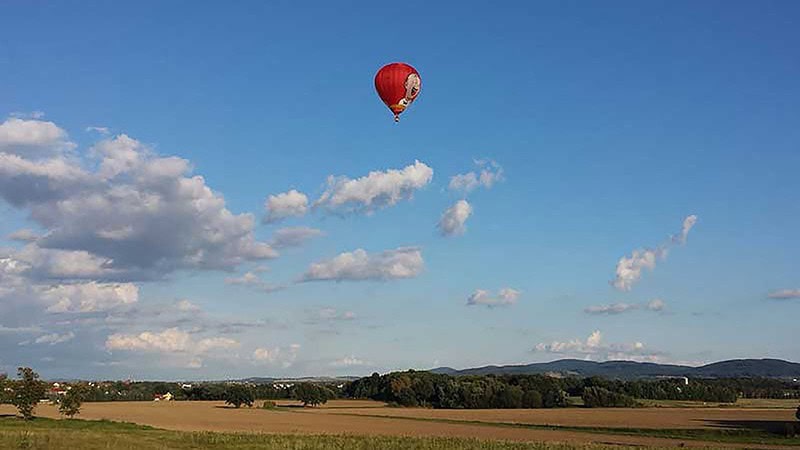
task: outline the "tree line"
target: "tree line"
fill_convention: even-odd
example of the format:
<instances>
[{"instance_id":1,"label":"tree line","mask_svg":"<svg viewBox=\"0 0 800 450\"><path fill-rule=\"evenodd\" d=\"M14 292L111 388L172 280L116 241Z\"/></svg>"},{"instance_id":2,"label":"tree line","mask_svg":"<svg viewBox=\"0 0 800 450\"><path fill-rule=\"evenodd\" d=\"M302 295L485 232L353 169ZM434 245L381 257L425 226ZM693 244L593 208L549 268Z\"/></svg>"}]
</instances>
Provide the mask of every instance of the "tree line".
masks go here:
<instances>
[{"instance_id":1,"label":"tree line","mask_svg":"<svg viewBox=\"0 0 800 450\"><path fill-rule=\"evenodd\" d=\"M395 372L383 375L376 373L347 384L342 393L344 397L373 399L403 406L420 406L438 408L550 408L568 406L568 397L581 397L585 405L590 407L611 406L632 406L636 404L635 399L699 401L726 403L734 403L739 397L754 398L800 398L800 385L787 381L759 378L713 379L690 379L687 385L683 379L614 380L597 377L580 378L576 377L557 378L545 375L503 375L457 376L410 370L405 372Z\"/></svg>"}]
</instances>

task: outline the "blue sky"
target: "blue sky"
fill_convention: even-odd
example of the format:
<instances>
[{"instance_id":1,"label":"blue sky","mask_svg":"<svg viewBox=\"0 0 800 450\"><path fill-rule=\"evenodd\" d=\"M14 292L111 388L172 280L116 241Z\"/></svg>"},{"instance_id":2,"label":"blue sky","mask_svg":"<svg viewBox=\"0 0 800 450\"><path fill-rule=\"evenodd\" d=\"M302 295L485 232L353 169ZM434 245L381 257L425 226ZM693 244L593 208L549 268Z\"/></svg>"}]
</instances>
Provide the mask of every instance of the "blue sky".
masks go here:
<instances>
[{"instance_id":1,"label":"blue sky","mask_svg":"<svg viewBox=\"0 0 800 450\"><path fill-rule=\"evenodd\" d=\"M185 2L7 3L0 18L0 212L0 372L31 364L46 376L168 378L210 378L251 375L367 374L376 370L532 362L568 357L698 363L737 357L800 358L793 335L800 306L798 179L800 131L800 60L796 56L800 7L793 2L617 2L405 3L345 3L247 2L231 5ZM391 61L407 61L421 72L422 92L397 125L376 95L371 81L378 68ZM267 198L292 190L307 196L307 214L265 223ZM436 224L461 199L471 211L447 236ZM491 180L467 192L449 187L453 176L485 171ZM622 259L647 266L616 288L612 284ZM350 195L344 204L317 202L325 192ZM275 236L307 237L300 245L283 248ZM678 242L685 219L693 216L684 241ZM165 212L148 213L155 201Z\"/></svg>"}]
</instances>

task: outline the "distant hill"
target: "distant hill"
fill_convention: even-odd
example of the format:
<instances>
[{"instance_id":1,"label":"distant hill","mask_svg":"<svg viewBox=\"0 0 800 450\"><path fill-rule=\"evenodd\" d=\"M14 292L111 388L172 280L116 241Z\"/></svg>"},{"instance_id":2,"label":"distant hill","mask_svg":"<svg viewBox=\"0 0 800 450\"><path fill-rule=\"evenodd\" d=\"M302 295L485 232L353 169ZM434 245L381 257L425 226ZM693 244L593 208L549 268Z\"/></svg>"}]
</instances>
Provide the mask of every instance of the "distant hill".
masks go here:
<instances>
[{"instance_id":1,"label":"distant hill","mask_svg":"<svg viewBox=\"0 0 800 450\"><path fill-rule=\"evenodd\" d=\"M716 378L749 377L788 378L800 378L800 364L777 359L746 359L722 361L698 367L626 361L615 361L599 362L571 359L565 359L550 362L522 365L488 366L458 370L447 367L432 369L430 372L454 375L521 374L542 374L549 373L561 375L572 375L584 377L595 376L623 379L650 378L660 376L678 376Z\"/></svg>"}]
</instances>

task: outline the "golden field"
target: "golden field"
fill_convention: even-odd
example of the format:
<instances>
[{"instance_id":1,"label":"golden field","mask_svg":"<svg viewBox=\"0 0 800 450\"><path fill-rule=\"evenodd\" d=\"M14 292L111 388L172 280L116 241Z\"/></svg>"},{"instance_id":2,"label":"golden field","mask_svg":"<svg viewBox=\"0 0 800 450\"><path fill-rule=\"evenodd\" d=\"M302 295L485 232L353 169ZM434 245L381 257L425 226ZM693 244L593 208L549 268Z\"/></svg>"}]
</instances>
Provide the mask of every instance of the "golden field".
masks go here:
<instances>
[{"instance_id":1,"label":"golden field","mask_svg":"<svg viewBox=\"0 0 800 450\"><path fill-rule=\"evenodd\" d=\"M640 430L684 429L699 430L737 429L743 425L790 422L794 420L794 410L780 405L714 408L672 408L664 407L617 409L596 409L574 408L523 410L439 410L419 408L390 408L378 402L366 401L334 400L319 408L303 408L292 402L279 402L280 407L272 410L253 408L230 409L221 402L117 402L84 404L79 418L93 420L101 419L146 425L162 429L192 432L217 432L320 435L395 436L458 438L520 442L565 442L575 444L627 445L664 447L677 446L735 448L777 448L785 445L758 441L738 442L711 442L701 438L685 439L680 437L641 435ZM59 418L56 407L49 405L39 405L37 416ZM14 409L4 404L0 409L0 414L14 414ZM788 440L787 445L795 444L797 440Z\"/></svg>"}]
</instances>

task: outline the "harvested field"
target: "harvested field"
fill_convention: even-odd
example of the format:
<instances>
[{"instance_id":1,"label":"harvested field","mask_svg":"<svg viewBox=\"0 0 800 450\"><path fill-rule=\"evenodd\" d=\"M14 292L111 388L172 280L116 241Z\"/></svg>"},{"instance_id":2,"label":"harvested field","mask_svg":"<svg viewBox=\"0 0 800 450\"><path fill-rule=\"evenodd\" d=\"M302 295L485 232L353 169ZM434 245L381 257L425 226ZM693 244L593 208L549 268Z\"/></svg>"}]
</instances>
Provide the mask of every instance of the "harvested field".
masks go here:
<instances>
[{"instance_id":1,"label":"harvested field","mask_svg":"<svg viewBox=\"0 0 800 450\"><path fill-rule=\"evenodd\" d=\"M388 408L377 409L373 406L365 408L357 406L345 409L341 403L335 402L335 409L321 408L307 410L316 414L330 414L343 413L373 416L444 419L452 420L565 426L570 427L639 428L718 428L744 421L793 421L795 413L794 409L760 408L639 408L632 409L624 408L591 409L585 408L537 409L452 410L413 408Z\"/></svg>"},{"instance_id":2,"label":"harvested field","mask_svg":"<svg viewBox=\"0 0 800 450\"><path fill-rule=\"evenodd\" d=\"M390 408L375 402L333 401L321 408L306 408L292 407L286 402L276 410L226 408L221 402L179 402L163 403L139 402L85 403L80 418L131 422L170 430L297 434L334 434L380 436L421 436L516 441L535 441L663 446L700 446L717 445L727 448L738 447L734 443L715 444L704 441L609 433L596 430L592 432L570 429L550 429L501 425L507 423L577 427L644 428L702 428L752 421L782 421L792 417L791 410L725 409L668 409L664 408L616 409L482 410L442 410ZM36 410L39 416L57 418L58 414L54 406L42 405ZM13 409L5 404L0 409L0 414L13 414ZM776 445L751 445L747 448L776 448Z\"/></svg>"}]
</instances>

